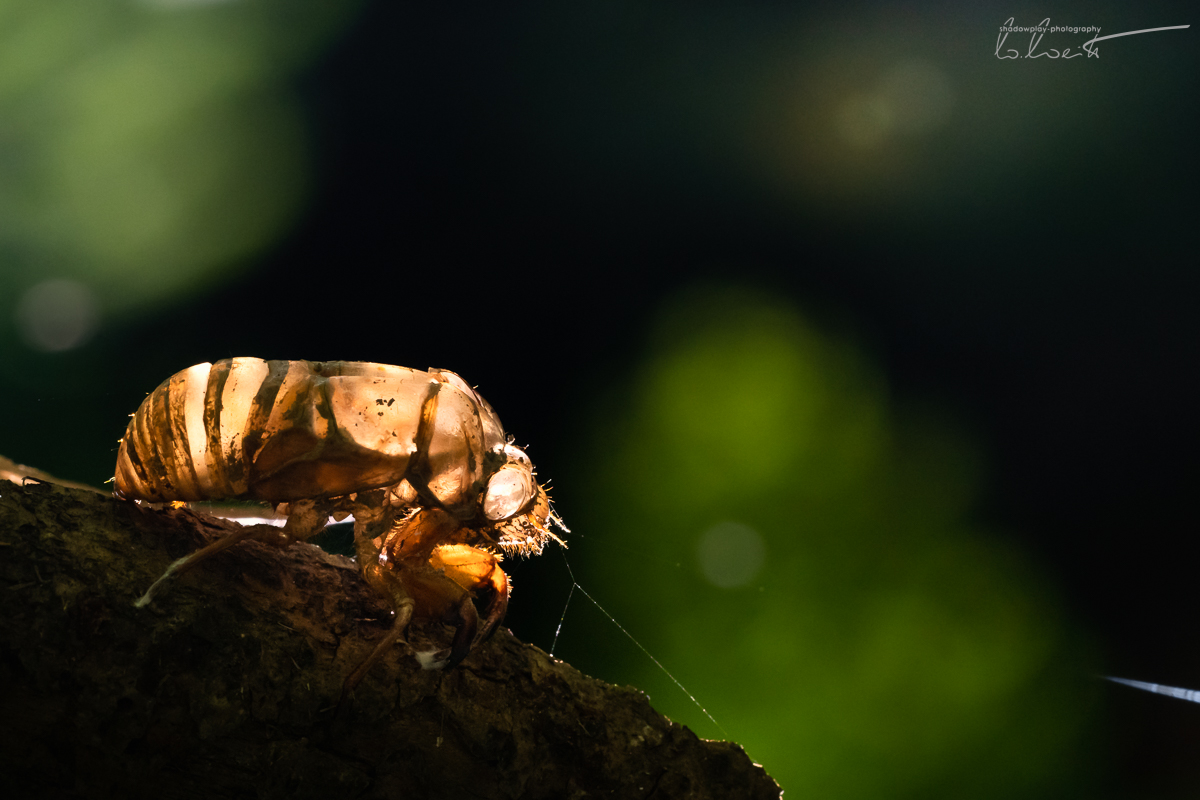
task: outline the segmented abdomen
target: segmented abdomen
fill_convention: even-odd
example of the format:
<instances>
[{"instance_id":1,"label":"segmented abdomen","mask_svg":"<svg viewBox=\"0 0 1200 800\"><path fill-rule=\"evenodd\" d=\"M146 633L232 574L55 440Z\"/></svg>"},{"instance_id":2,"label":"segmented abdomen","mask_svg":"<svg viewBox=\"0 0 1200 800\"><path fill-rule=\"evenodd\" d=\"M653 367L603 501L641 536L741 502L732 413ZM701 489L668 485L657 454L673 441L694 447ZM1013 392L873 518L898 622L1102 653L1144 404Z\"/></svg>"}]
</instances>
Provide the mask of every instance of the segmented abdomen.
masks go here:
<instances>
[{"instance_id":1,"label":"segmented abdomen","mask_svg":"<svg viewBox=\"0 0 1200 800\"><path fill-rule=\"evenodd\" d=\"M279 502L337 496L415 478L447 509L465 507L479 497L486 452L504 447L504 432L492 409L455 374L360 362L265 361L257 358L237 358L197 365L174 375L151 393L132 417L119 449L115 480L119 495L152 501L217 499L247 497Z\"/></svg>"}]
</instances>

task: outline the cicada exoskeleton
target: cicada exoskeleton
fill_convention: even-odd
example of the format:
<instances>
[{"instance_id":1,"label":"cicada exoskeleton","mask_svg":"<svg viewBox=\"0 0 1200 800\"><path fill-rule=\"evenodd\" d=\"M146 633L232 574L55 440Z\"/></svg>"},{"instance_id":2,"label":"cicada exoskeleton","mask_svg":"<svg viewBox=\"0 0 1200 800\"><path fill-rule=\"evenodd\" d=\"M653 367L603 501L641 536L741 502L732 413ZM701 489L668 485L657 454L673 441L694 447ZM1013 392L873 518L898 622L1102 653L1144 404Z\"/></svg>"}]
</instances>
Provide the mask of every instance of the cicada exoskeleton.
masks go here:
<instances>
[{"instance_id":1,"label":"cicada exoskeleton","mask_svg":"<svg viewBox=\"0 0 1200 800\"><path fill-rule=\"evenodd\" d=\"M553 536L549 526L556 518L524 452L510 443L492 407L455 373L360 362L266 361L254 358L236 358L197 365L172 376L149 395L132 417L120 447L114 479L118 496L151 502L247 499L277 504L288 516L283 530L252 525L176 562L139 602L145 604L163 580L248 537L286 544L309 538L324 528L330 517L354 516L356 558L369 585L391 602L397 616L391 634L346 681L351 689L387 646L402 638L415 620L446 624L454 631L449 643L416 653L425 668L451 667L495 630L506 610L510 584L498 562L502 551L536 555Z\"/></svg>"}]
</instances>

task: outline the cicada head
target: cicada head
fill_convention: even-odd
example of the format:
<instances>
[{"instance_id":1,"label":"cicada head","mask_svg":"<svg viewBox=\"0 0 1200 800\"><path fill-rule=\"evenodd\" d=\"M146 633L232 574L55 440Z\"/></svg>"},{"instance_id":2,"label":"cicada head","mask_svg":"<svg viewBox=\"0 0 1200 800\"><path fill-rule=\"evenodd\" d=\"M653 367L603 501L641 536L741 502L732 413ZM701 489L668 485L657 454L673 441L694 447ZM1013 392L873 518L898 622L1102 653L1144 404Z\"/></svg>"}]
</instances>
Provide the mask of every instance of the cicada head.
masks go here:
<instances>
[{"instance_id":1,"label":"cicada head","mask_svg":"<svg viewBox=\"0 0 1200 800\"><path fill-rule=\"evenodd\" d=\"M536 482L532 464L523 451L509 443L503 447L504 464L491 475L482 498L481 510L488 524L488 536L506 552L528 555L539 554L550 539L566 545L549 527L553 523L566 530L552 509L545 489Z\"/></svg>"}]
</instances>

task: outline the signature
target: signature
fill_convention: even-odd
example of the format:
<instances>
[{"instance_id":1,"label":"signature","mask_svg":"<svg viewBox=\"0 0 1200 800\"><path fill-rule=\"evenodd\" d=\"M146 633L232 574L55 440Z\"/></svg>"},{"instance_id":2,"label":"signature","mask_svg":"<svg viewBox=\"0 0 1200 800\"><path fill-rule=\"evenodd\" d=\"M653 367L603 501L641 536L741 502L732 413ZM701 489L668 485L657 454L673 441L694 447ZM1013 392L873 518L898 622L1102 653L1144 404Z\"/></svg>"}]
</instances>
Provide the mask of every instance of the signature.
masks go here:
<instances>
[{"instance_id":1,"label":"signature","mask_svg":"<svg viewBox=\"0 0 1200 800\"><path fill-rule=\"evenodd\" d=\"M1099 41L1138 34L1169 30L1186 29L1191 25L1179 25L1137 30L1100 36L1096 27L1097 34L1082 45L1081 51L1072 53L1070 47L1060 49L1048 48L1037 52L1046 31L1050 30L1050 18L1046 18L1036 26L1030 28L1031 33L1029 45L1024 55L1015 49L1009 48L1001 52L1011 31L1005 29L1013 26L1015 17L1010 17L1002 27L996 43L995 54L997 58L1003 60L1025 58L1069 59L1085 56L1099 58L1099 49L1096 45Z\"/></svg>"}]
</instances>

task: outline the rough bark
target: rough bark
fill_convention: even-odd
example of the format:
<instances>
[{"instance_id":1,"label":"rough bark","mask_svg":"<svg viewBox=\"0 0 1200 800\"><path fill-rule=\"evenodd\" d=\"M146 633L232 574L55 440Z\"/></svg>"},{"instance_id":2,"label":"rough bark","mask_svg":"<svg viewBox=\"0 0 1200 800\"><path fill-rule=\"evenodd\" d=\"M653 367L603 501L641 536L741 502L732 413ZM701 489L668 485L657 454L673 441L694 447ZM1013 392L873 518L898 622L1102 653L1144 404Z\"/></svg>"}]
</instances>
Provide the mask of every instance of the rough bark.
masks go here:
<instances>
[{"instance_id":1,"label":"rough bark","mask_svg":"<svg viewBox=\"0 0 1200 800\"><path fill-rule=\"evenodd\" d=\"M352 698L335 711L344 678L369 652L390 626L388 607L369 593L352 561L303 544L284 551L255 543L240 544L174 581L147 609L134 608L134 601L170 562L230 530L234 524L185 510L155 510L82 489L45 482L0 483L0 774L7 789L38 797L299 798L779 798L779 787L733 743L706 741L654 711L642 693L601 683L502 631L458 667L443 673L425 672L399 647L369 673ZM29 475L33 471L0 462L0 476Z\"/></svg>"}]
</instances>

